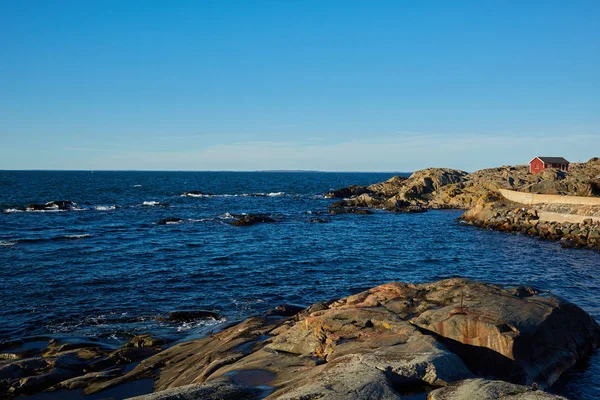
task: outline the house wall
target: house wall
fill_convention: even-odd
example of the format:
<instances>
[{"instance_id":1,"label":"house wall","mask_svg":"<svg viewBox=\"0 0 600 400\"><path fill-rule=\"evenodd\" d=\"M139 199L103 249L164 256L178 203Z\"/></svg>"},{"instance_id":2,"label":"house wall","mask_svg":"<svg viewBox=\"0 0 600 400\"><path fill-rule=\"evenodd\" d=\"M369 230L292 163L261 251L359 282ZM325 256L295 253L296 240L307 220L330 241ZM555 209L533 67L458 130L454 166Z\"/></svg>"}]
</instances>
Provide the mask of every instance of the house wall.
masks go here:
<instances>
[{"instance_id":1,"label":"house wall","mask_svg":"<svg viewBox=\"0 0 600 400\"><path fill-rule=\"evenodd\" d=\"M530 171L532 174L536 174L542 171L547 168L554 168L564 170L569 170L569 164L546 164L546 167L545 164L540 159L536 158L530 163Z\"/></svg>"},{"instance_id":2,"label":"house wall","mask_svg":"<svg viewBox=\"0 0 600 400\"><path fill-rule=\"evenodd\" d=\"M544 163L540 160L537 158L533 160L532 160L530 164L530 171L532 174L536 174L544 170Z\"/></svg>"}]
</instances>

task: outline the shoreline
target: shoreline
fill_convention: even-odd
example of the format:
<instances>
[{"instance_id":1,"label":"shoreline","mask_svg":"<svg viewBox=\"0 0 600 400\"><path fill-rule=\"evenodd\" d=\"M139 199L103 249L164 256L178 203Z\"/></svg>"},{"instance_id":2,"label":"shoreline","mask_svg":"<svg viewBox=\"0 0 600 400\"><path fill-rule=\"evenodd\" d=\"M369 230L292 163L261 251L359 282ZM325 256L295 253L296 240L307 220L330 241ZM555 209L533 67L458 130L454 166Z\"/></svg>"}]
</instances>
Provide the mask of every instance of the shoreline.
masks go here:
<instances>
[{"instance_id":1,"label":"shoreline","mask_svg":"<svg viewBox=\"0 0 600 400\"><path fill-rule=\"evenodd\" d=\"M330 205L330 213L354 212L359 214L361 210L378 209L399 213L416 213L434 209L449 209L466 210L461 219L471 225L506 232L521 232L547 240L560 241L564 247L587 248L600 251L600 159L594 158L585 163L575 164L569 172L549 169L537 175L529 173L526 166L506 166L482 170L471 173L445 168L431 168L415 172L409 178L397 176L386 181L366 186L353 185L327 193L325 197L340 199Z\"/></svg>"},{"instance_id":2,"label":"shoreline","mask_svg":"<svg viewBox=\"0 0 600 400\"><path fill-rule=\"evenodd\" d=\"M588 358L600 344L600 326L582 309L551 294L528 286L498 286L462 278L420 284L390 282L344 298L317 303L305 308L283 305L261 315L251 317L238 323L230 323L205 338L170 343L149 335L138 335L120 348L105 348L98 340L70 341L49 340L45 343L30 343L29 351L8 353L3 349L3 355L15 354L0 361L0 381L7 400L20 395L33 395L32 399L60 396L83 399L140 396L139 400L162 400L182 398L251 399L345 398L357 392L364 398L380 397L399 398L408 394L430 399L445 399L457 392L488 391L519 395L524 399L566 399L544 392L570 367ZM569 353L556 349L569 348Z\"/></svg>"}]
</instances>

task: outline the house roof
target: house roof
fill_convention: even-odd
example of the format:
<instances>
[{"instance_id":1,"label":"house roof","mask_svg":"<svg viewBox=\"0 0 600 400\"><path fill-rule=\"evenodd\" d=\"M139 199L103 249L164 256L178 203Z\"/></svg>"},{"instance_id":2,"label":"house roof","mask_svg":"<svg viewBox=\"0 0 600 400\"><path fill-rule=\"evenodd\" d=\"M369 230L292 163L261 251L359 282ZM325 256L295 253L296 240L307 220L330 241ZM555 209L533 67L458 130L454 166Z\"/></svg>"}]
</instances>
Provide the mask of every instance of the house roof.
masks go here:
<instances>
[{"instance_id":1,"label":"house roof","mask_svg":"<svg viewBox=\"0 0 600 400\"><path fill-rule=\"evenodd\" d=\"M541 160L542 162L552 164L569 164L570 162L564 158L562 157L544 157L538 156L533 159L530 162L536 159L536 158Z\"/></svg>"}]
</instances>

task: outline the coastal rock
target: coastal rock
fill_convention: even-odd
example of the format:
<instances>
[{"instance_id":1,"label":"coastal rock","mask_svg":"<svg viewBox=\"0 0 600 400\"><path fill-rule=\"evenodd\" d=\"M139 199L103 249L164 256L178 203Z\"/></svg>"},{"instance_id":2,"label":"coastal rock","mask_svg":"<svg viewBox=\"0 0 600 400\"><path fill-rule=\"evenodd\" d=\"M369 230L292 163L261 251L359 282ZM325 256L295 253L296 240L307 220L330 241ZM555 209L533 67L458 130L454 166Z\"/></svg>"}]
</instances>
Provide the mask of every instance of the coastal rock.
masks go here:
<instances>
[{"instance_id":1,"label":"coastal rock","mask_svg":"<svg viewBox=\"0 0 600 400\"><path fill-rule=\"evenodd\" d=\"M502 381L496 381L479 378L464 380L433 391L429 393L427 400L495 400L499 399L512 400L568 400L564 397L555 395L538 390L534 390L530 387L510 383Z\"/></svg>"},{"instance_id":2,"label":"coastal rock","mask_svg":"<svg viewBox=\"0 0 600 400\"><path fill-rule=\"evenodd\" d=\"M368 215L373 214L373 211L366 209L364 209L351 207L349 208L333 208L329 210L330 215L351 214L355 214Z\"/></svg>"},{"instance_id":3,"label":"coastal rock","mask_svg":"<svg viewBox=\"0 0 600 400\"><path fill-rule=\"evenodd\" d=\"M21 359L8 359L0 360L0 399L4 393L9 398L17 396L57 390L83 388L90 384L108 380L122 375L123 367L133 362L150 357L158 351L157 347L151 348L143 348L125 347L117 349L83 338L70 337L69 341L52 339L46 348L36 348L35 356Z\"/></svg>"},{"instance_id":4,"label":"coastal rock","mask_svg":"<svg viewBox=\"0 0 600 400\"><path fill-rule=\"evenodd\" d=\"M118 376L122 373L122 368L115 368L107 370L96 372L90 372L84 375L74 377L70 379L64 380L45 390L48 392L51 392L61 390L71 390L86 387L92 383L109 380Z\"/></svg>"},{"instance_id":5,"label":"coastal rock","mask_svg":"<svg viewBox=\"0 0 600 400\"><path fill-rule=\"evenodd\" d=\"M445 168L428 168L414 173L405 181L402 189L406 198L413 198L434 192L438 190L443 186L461 182L468 173L463 171Z\"/></svg>"},{"instance_id":6,"label":"coastal rock","mask_svg":"<svg viewBox=\"0 0 600 400\"><path fill-rule=\"evenodd\" d=\"M325 198L349 198L353 196L357 196L366 193L371 193L371 190L363 186L354 185L350 185L350 186L343 188L331 191L325 194Z\"/></svg>"},{"instance_id":7,"label":"coastal rock","mask_svg":"<svg viewBox=\"0 0 600 400\"><path fill-rule=\"evenodd\" d=\"M192 384L182 391L213 394L215 385L225 385L232 390L262 391L260 396L272 399L336 399L401 398L405 394L426 393L437 387L450 386L452 391L431 392L440 399L451 398L451 393L467 393L470 386L484 394L505 392L517 399L544 398L541 392L529 392L521 386L480 380L462 381L474 377L473 372L543 387L555 381L562 372L591 353L600 344L600 328L592 318L577 307L556 297L525 286L505 288L459 278L424 284L389 283L336 301L316 304L298 313L293 309L287 318L254 317L206 338L173 346L143 361L130 372L117 378L87 386L86 393L94 393L131 380L154 377L156 391L154 399L176 398L177 388Z\"/></svg>"},{"instance_id":8,"label":"coastal rock","mask_svg":"<svg viewBox=\"0 0 600 400\"><path fill-rule=\"evenodd\" d=\"M379 194L380 195L390 197L400 193L405 184L405 182L408 178L400 176L395 176L384 182L379 183L370 185L367 188L370 192Z\"/></svg>"},{"instance_id":9,"label":"coastal rock","mask_svg":"<svg viewBox=\"0 0 600 400\"><path fill-rule=\"evenodd\" d=\"M243 216L237 220L232 222L232 225L237 226L249 226L261 223L275 223L275 220L269 216L261 214L249 214Z\"/></svg>"},{"instance_id":10,"label":"coastal rock","mask_svg":"<svg viewBox=\"0 0 600 400\"><path fill-rule=\"evenodd\" d=\"M429 287L422 285L422 290L429 291L428 297L440 299L460 298L462 302L440 302L440 306L423 312L411 319L411 323L425 331L432 332L464 359L471 368L518 383L529 384L536 383L542 387L547 387L556 381L560 375L600 345L600 327L591 317L578 307L555 296L533 294L533 289L524 291L532 295L520 296L495 286L465 281L449 280ZM492 361L495 365L492 371L486 371ZM470 346L466 350L462 345ZM501 371L496 368L502 366Z\"/></svg>"},{"instance_id":11,"label":"coastal rock","mask_svg":"<svg viewBox=\"0 0 600 400\"><path fill-rule=\"evenodd\" d=\"M267 312L267 316L273 316L290 317L296 315L302 311L305 307L296 306L294 305L282 304Z\"/></svg>"},{"instance_id":12,"label":"coastal rock","mask_svg":"<svg viewBox=\"0 0 600 400\"><path fill-rule=\"evenodd\" d=\"M195 384L178 387L146 395L130 398L130 400L255 400L265 396L261 396L261 391L259 390L224 382L213 382L213 383L201 385Z\"/></svg>"},{"instance_id":13,"label":"coastal rock","mask_svg":"<svg viewBox=\"0 0 600 400\"><path fill-rule=\"evenodd\" d=\"M140 335L137 335L130 339L125 346L128 347L144 348L149 347L154 347L161 346L167 343L167 341L163 339L154 337L148 334L144 334Z\"/></svg>"}]
</instances>

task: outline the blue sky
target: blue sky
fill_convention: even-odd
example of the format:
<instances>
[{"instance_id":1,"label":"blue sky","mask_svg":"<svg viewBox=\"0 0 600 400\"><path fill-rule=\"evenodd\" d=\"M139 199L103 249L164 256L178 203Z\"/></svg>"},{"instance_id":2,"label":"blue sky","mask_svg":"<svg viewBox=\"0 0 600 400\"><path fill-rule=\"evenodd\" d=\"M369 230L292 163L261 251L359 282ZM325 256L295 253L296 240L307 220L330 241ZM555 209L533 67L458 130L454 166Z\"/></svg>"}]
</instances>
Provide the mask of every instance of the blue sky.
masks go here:
<instances>
[{"instance_id":1,"label":"blue sky","mask_svg":"<svg viewBox=\"0 0 600 400\"><path fill-rule=\"evenodd\" d=\"M0 1L0 169L57 169L218 170L307 169L339 171L410 171L435 165L470 170L500 165L525 163L535 155L562 156L576 162L600 155L600 1L338 1L152 1Z\"/></svg>"}]
</instances>

